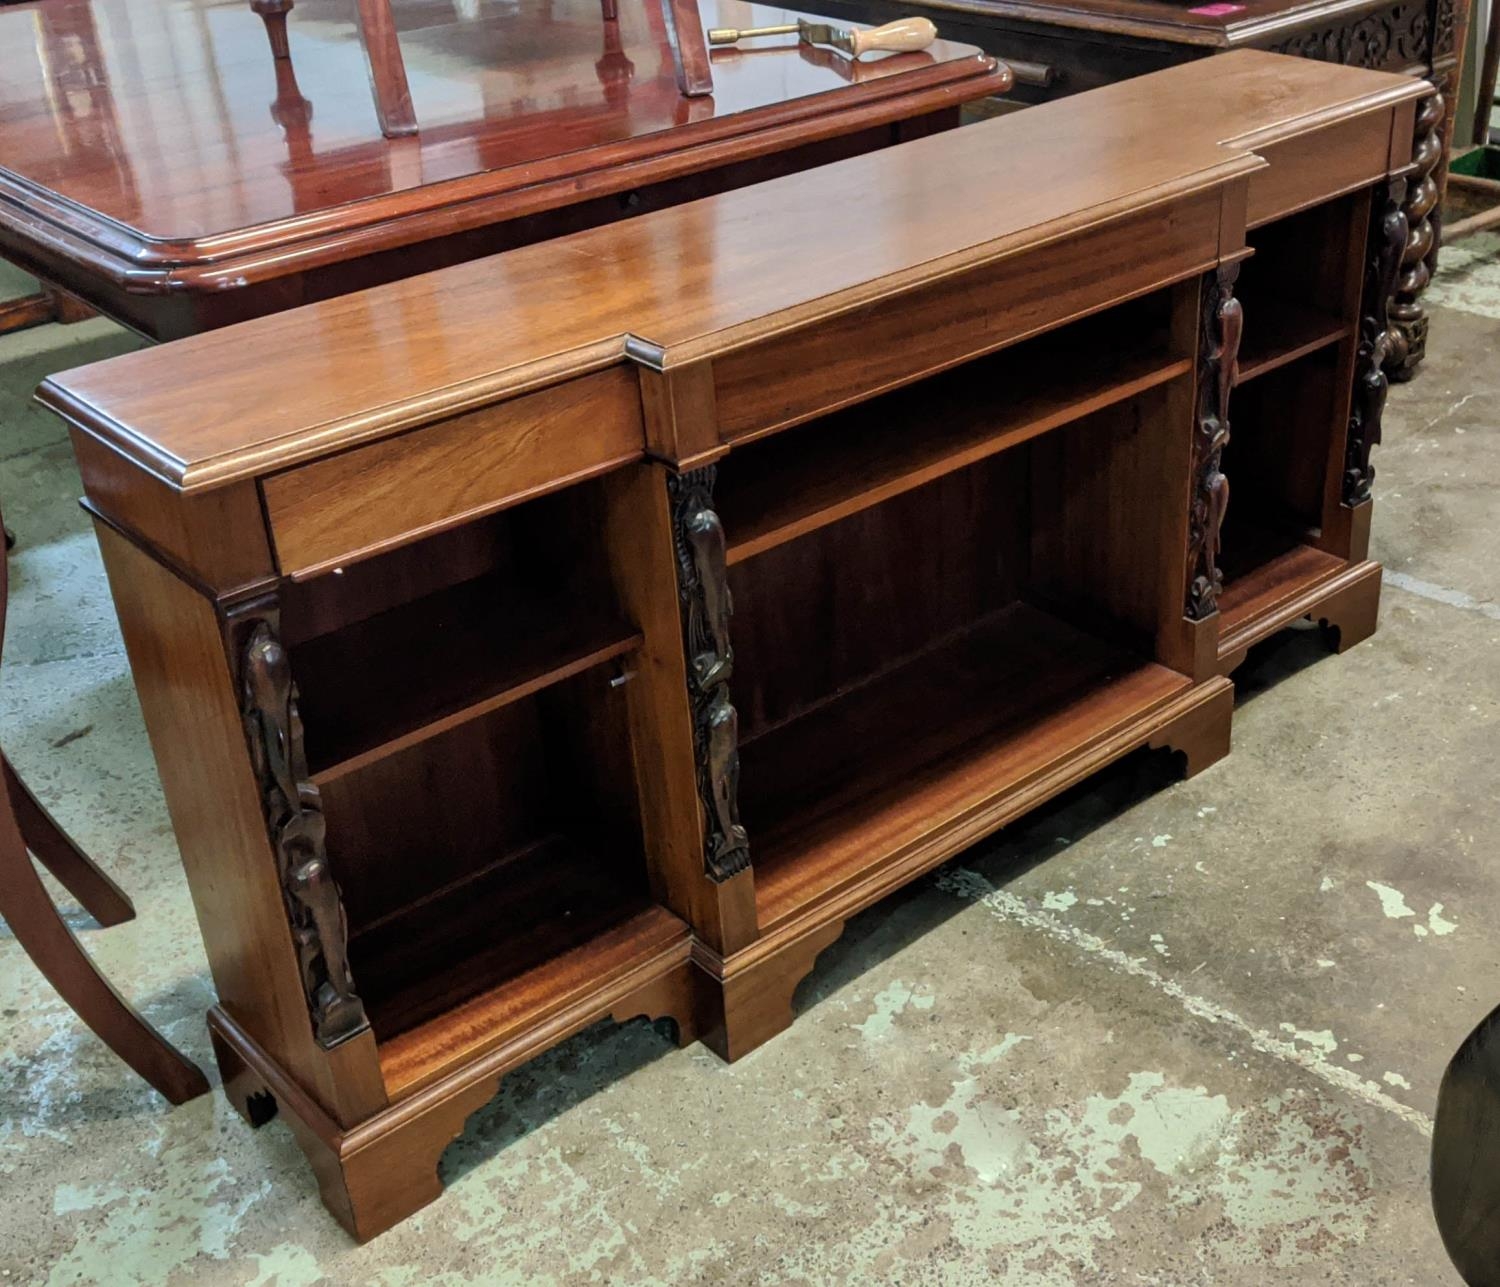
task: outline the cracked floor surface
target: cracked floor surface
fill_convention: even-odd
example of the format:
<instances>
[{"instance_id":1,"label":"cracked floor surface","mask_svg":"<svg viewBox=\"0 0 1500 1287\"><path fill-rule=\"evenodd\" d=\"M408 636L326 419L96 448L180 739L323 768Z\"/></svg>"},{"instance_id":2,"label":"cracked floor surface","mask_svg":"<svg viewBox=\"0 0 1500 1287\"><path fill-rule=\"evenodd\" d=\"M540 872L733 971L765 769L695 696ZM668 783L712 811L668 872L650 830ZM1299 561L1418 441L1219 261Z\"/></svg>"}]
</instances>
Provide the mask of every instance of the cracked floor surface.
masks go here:
<instances>
[{"instance_id":1,"label":"cracked floor surface","mask_svg":"<svg viewBox=\"0 0 1500 1287\"><path fill-rule=\"evenodd\" d=\"M1500 994L1493 864L1500 828L1493 767L1500 740L1500 566L1493 540L1500 509L1488 452L1499 449L1500 239L1480 237L1452 251L1433 295L1431 354L1418 382L1393 389L1376 485L1375 553L1389 568L1378 635L1342 657L1325 656L1314 632L1284 633L1243 671L1233 755L1187 783L1170 782L1159 759L1129 759L853 922L801 990L794 1028L731 1068L643 1023L594 1028L510 1077L445 1157L446 1197L371 1245L355 1247L325 1213L290 1133L279 1121L253 1134L216 1095L170 1111L76 1022L0 928L0 1283L204 1284L721 1283L1248 1284L1441 1284L1454 1282L1427 1210L1427 1154L1436 1089L1447 1058ZM202 1018L213 992L62 426L27 402L41 376L138 343L104 321L29 331L0 341L0 494L19 537L0 709L4 746L36 791L136 900L140 918L106 933L70 910L89 951L152 1020L207 1068L212 1062Z\"/></svg>"}]
</instances>

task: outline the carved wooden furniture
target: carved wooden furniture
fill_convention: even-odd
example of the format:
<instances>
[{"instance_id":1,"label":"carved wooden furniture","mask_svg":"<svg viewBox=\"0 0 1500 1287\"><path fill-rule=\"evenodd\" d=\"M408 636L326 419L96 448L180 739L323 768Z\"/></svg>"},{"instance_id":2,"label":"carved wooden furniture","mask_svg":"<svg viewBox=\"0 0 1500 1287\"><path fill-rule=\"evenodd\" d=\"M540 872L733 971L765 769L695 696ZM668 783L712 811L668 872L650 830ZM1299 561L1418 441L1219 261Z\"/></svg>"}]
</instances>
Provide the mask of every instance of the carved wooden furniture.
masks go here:
<instances>
[{"instance_id":1,"label":"carved wooden furniture","mask_svg":"<svg viewBox=\"0 0 1500 1287\"><path fill-rule=\"evenodd\" d=\"M479 21L458 21L446 0L402 0L403 40L423 45L445 72L423 81L423 130L416 138L385 139L351 85L364 76L362 50L354 39L320 41L318 59L247 59L238 53L258 22L254 12L201 0L47 0L0 10L0 253L153 339L172 339L867 151L957 123L960 105L1007 89L1011 76L973 49L939 41L928 50L853 64L823 49L714 56L715 95L685 100L678 91L668 34L658 4L622 5L617 22L601 22L598 0L527 0L515 5L485 4ZM299 26L347 27L346 11L332 0L300 0ZM737 22L786 12L736 4L725 9ZM174 135L161 122L192 119L193 131ZM703 0L704 21L719 20L718 0Z\"/></svg>"},{"instance_id":2,"label":"carved wooden furniture","mask_svg":"<svg viewBox=\"0 0 1500 1287\"><path fill-rule=\"evenodd\" d=\"M808 0L812 10L848 21L876 23L913 12L932 18L946 37L970 42L1017 64L1017 102L1042 102L1206 56L1245 48L1264 49L1321 61L1413 75L1435 83L1441 95L1429 101L1417 123L1416 168L1408 184L1406 214L1412 232L1397 283L1390 317L1398 333L1388 356L1388 375L1397 381L1412 377L1426 350L1427 318L1420 299L1434 271L1441 236L1440 205L1446 177L1469 13L1469 0L1235 0L1225 3L1185 0L898 0Z\"/></svg>"},{"instance_id":3,"label":"carved wooden furniture","mask_svg":"<svg viewBox=\"0 0 1500 1287\"><path fill-rule=\"evenodd\" d=\"M1448 1064L1440 1087L1434 1122L1431 1162L1431 1190L1433 1213L1448 1255L1469 1287L1493 1287L1500 1262L1500 1228L1494 1216L1500 1205L1500 1171L1495 1164L1500 1147L1500 1011L1491 1011L1464 1041Z\"/></svg>"},{"instance_id":4,"label":"carved wooden furniture","mask_svg":"<svg viewBox=\"0 0 1500 1287\"><path fill-rule=\"evenodd\" d=\"M123 999L92 962L62 918L32 864L33 853L102 927L117 925L133 918L136 913L127 896L55 823L0 752L0 916L28 956L67 1003L114 1052L174 1105L208 1092L208 1084L201 1071L172 1046ZM4 638L8 592L8 560L0 556L0 647Z\"/></svg>"},{"instance_id":5,"label":"carved wooden furniture","mask_svg":"<svg viewBox=\"0 0 1500 1287\"><path fill-rule=\"evenodd\" d=\"M383 134L390 139L417 133L418 126L390 0L355 0L359 38L365 52L376 113ZM713 89L708 50L696 0L661 0L679 91L686 96L708 95ZM290 59L287 19L293 7L293 0L250 0L251 10L263 18L274 58ZM602 0L601 19L607 23L618 23L618 0Z\"/></svg>"},{"instance_id":6,"label":"carved wooden furniture","mask_svg":"<svg viewBox=\"0 0 1500 1287\"><path fill-rule=\"evenodd\" d=\"M285 1111L333 1211L357 1237L371 1237L438 1193L437 1156L510 1068L600 1017L664 1016L734 1059L789 1023L793 990L850 915L1134 748L1175 747L1195 772L1228 750L1232 669L1251 640L1309 614L1338 626L1345 646L1372 628L1380 568L1366 560L1368 448L1378 437L1387 280L1404 244L1401 200L1422 84L1247 51L519 251L53 377L38 396L68 420L221 999L209 1019L230 1096L252 1123ZM852 214L816 254L788 253L835 207Z\"/></svg>"}]
</instances>

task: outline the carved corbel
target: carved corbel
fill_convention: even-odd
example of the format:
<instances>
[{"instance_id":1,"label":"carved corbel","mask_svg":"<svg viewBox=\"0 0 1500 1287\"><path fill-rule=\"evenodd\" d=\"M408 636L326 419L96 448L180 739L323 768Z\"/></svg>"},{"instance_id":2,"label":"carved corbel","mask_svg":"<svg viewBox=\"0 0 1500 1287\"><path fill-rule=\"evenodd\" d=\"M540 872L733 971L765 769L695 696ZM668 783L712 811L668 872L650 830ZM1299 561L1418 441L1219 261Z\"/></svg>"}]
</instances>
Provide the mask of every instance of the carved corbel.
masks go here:
<instances>
[{"instance_id":1,"label":"carved corbel","mask_svg":"<svg viewBox=\"0 0 1500 1287\"><path fill-rule=\"evenodd\" d=\"M738 719L727 689L734 659L728 631L732 605L728 586L725 534L711 497L717 470L711 467L668 476L681 617L693 727L698 792L701 804L705 869L711 879L721 882L749 868L747 833L738 818Z\"/></svg>"},{"instance_id":2,"label":"carved corbel","mask_svg":"<svg viewBox=\"0 0 1500 1287\"><path fill-rule=\"evenodd\" d=\"M302 984L318 1045L328 1050L369 1028L363 1004L355 993L347 952L347 923L342 900L327 859L325 843L326 826L318 790L308 772L296 689L286 651L278 637L275 609L248 615L238 626L242 718L253 769L261 795L268 832L277 861L279 881L297 955Z\"/></svg>"},{"instance_id":3,"label":"carved corbel","mask_svg":"<svg viewBox=\"0 0 1500 1287\"><path fill-rule=\"evenodd\" d=\"M1371 449L1381 440L1381 422L1388 389L1387 369L1393 348L1404 343L1391 323L1389 302L1409 242L1405 179L1390 180L1382 192L1375 193L1372 205L1351 412L1347 435L1342 494L1345 504L1354 505L1369 499L1375 474L1370 459Z\"/></svg>"},{"instance_id":4,"label":"carved corbel","mask_svg":"<svg viewBox=\"0 0 1500 1287\"><path fill-rule=\"evenodd\" d=\"M1186 608L1187 617L1198 620L1215 613L1223 575L1218 565L1221 529L1229 501L1229 482L1222 470L1222 453L1230 438L1229 398L1237 376L1237 360L1243 326L1242 306L1232 293L1239 269L1238 263L1228 263L1205 275L1200 295L1200 327L1198 357L1198 403L1193 456L1193 491L1190 510L1189 553L1190 580Z\"/></svg>"},{"instance_id":5,"label":"carved corbel","mask_svg":"<svg viewBox=\"0 0 1500 1287\"><path fill-rule=\"evenodd\" d=\"M1421 299L1435 272L1441 240L1440 175L1438 169L1444 150L1442 131L1447 111L1443 95L1435 90L1417 107L1412 165L1402 207L1409 231L1394 284L1388 319L1393 332L1385 361L1388 377L1398 382L1410 379L1424 357L1429 321Z\"/></svg>"}]
</instances>

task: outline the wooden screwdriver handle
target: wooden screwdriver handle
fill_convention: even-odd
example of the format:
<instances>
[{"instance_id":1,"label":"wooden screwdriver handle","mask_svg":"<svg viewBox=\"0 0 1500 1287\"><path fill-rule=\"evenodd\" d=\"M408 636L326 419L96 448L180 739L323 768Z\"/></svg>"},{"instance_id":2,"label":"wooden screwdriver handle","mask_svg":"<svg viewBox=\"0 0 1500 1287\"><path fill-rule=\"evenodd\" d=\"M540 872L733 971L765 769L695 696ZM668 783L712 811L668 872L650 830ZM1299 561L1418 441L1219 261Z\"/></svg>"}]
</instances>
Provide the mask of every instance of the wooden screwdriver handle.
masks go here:
<instances>
[{"instance_id":1,"label":"wooden screwdriver handle","mask_svg":"<svg viewBox=\"0 0 1500 1287\"><path fill-rule=\"evenodd\" d=\"M857 58L868 52L916 52L928 48L936 38L937 32L933 23L924 17L906 17L872 29L852 31L852 56Z\"/></svg>"}]
</instances>

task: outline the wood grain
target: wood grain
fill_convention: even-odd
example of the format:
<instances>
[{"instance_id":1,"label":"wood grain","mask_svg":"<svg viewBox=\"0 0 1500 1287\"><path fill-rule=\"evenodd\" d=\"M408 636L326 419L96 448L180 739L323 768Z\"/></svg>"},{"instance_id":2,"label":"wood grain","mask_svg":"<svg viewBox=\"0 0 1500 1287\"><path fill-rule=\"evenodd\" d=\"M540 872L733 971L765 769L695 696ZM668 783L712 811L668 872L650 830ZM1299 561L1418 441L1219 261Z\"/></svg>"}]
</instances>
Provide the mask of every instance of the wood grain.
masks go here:
<instances>
[{"instance_id":1,"label":"wood grain","mask_svg":"<svg viewBox=\"0 0 1500 1287\"><path fill-rule=\"evenodd\" d=\"M298 973L274 858L250 762L237 700L213 606L110 528L96 525L100 548L119 612L121 628L221 1004L236 1016L331 1115L346 1124L360 1120L384 1104L373 1039L367 1033L329 1052L318 1049Z\"/></svg>"},{"instance_id":2,"label":"wood grain","mask_svg":"<svg viewBox=\"0 0 1500 1287\"><path fill-rule=\"evenodd\" d=\"M1210 188L1263 166L1249 151L1220 144L1255 123L1264 146L1347 112L1371 113L1421 94L1412 81L1245 52L1217 60L1212 69L1174 68L1151 85L1136 81L966 130L917 140L887 154L862 157L495 258L476 268L444 271L314 307L295 319L259 318L233 334L194 336L169 355L139 352L48 380L39 396L180 487L216 485L405 428L622 360L627 334L642 359L654 348L660 365L679 365L865 307L944 273L991 262L1179 193ZM815 257L787 257L786 246L854 189L868 194L856 223ZM1160 136L1148 126L1177 94L1191 128ZM252 377L262 352L277 371L279 398L272 414ZM177 392L183 382L216 389L214 415L199 414ZM1056 174L1045 186L1029 182L1040 166ZM321 337L315 346L299 341L310 329ZM1062 147L1072 159L1067 168L1055 165Z\"/></svg>"},{"instance_id":3,"label":"wood grain","mask_svg":"<svg viewBox=\"0 0 1500 1287\"><path fill-rule=\"evenodd\" d=\"M694 174L735 185L756 181L755 161L778 155L794 168L819 163L808 147L866 133L859 149L888 145L901 122L942 112L955 125L958 105L1006 89L1010 76L972 48L939 42L929 50L849 67L844 59L732 59L715 66L715 95L687 102L679 92L669 34L658 2L628 6L617 23L603 23L598 0L485 8L465 18L431 0L394 9L406 56L421 73L407 90L384 94L392 123L421 117L419 136L386 139L363 86L371 69L350 10L333 0L300 0L289 61L269 59L252 9L196 0L166 9L143 0L50 0L45 9L0 9L0 80L9 90L0 115L0 248L154 338L167 339L502 249L539 218L555 236L585 204L589 225L699 194L669 188ZM378 4L377 62L396 36ZM704 0L704 17L717 21L717 0ZM317 23L315 42L296 34ZM192 130L162 126L191 120Z\"/></svg>"},{"instance_id":4,"label":"wood grain","mask_svg":"<svg viewBox=\"0 0 1500 1287\"><path fill-rule=\"evenodd\" d=\"M616 368L483 409L425 429L421 434L397 437L265 478L262 488L279 566L285 574L304 576L457 525L532 496L552 491L638 458L644 447L640 400L633 374Z\"/></svg>"}]
</instances>

